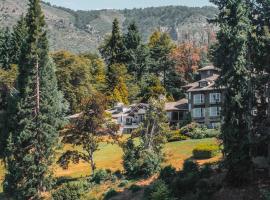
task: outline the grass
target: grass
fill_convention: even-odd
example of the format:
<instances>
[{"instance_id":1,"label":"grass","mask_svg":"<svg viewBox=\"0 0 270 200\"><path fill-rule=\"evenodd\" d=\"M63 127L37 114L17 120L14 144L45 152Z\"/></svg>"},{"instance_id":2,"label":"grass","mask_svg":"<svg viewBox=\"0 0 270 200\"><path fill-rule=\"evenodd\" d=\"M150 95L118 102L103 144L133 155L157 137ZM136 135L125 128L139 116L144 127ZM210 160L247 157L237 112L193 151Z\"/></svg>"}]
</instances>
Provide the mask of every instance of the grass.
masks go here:
<instances>
[{"instance_id":1,"label":"grass","mask_svg":"<svg viewBox=\"0 0 270 200\"><path fill-rule=\"evenodd\" d=\"M203 139L201 140L189 140L169 143L165 145L164 151L166 159L163 165L172 165L178 169L182 168L183 161L193 156L192 155L192 150L199 144L213 144L217 143L217 139ZM113 171L119 170L117 169L123 170L122 163L122 151L120 147L116 144L112 145L113 144L101 143L99 151L95 153L95 161L98 169L110 169ZM57 166L54 166L54 173L56 177L64 177L77 178L89 175L90 173L90 167L88 163L80 162L78 165L71 164L68 170L64 170ZM212 162L216 161L220 159L220 155L219 155L212 159L200 161L198 162L201 164L208 162ZM0 180L2 183L4 176L4 169L3 165L0 165ZM72 146L65 146L64 150L72 149ZM2 189L0 186L0 193ZM62 152L58 152L59 154Z\"/></svg>"}]
</instances>

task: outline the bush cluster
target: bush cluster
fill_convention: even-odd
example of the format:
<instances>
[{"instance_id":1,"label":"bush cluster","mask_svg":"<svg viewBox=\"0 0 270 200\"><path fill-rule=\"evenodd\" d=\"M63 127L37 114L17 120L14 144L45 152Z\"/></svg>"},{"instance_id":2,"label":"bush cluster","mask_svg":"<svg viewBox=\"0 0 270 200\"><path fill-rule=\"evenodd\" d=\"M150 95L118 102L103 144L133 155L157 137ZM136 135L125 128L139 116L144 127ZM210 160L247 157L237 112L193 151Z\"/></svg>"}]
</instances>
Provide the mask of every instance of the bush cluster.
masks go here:
<instances>
[{"instance_id":1,"label":"bush cluster","mask_svg":"<svg viewBox=\"0 0 270 200\"><path fill-rule=\"evenodd\" d=\"M108 200L115 196L117 196L118 192L117 191L113 189L109 189L104 195L104 200Z\"/></svg>"},{"instance_id":2,"label":"bush cluster","mask_svg":"<svg viewBox=\"0 0 270 200\"><path fill-rule=\"evenodd\" d=\"M85 181L80 181L78 182L72 182L64 184L59 188L53 192L52 193L52 199L55 200L80 200L86 190L87 191L90 187L90 186L89 182Z\"/></svg>"},{"instance_id":3,"label":"bush cluster","mask_svg":"<svg viewBox=\"0 0 270 200\"><path fill-rule=\"evenodd\" d=\"M183 170L177 173L172 166L168 166L162 169L159 178L166 187L162 186L162 188L170 188L169 192L174 198L169 197L169 199L185 199L200 200L209 199L217 187L209 183L207 179L212 176L213 172L211 165L206 165L200 168L198 164L191 160L186 160L184 163ZM149 188L146 193L147 199L152 200L149 196L154 197L149 195ZM162 184L158 182L158 184Z\"/></svg>"},{"instance_id":4,"label":"bush cluster","mask_svg":"<svg viewBox=\"0 0 270 200\"><path fill-rule=\"evenodd\" d=\"M169 142L173 142L185 140L189 139L190 138L185 135L181 134L179 130L171 130L167 135L167 141Z\"/></svg>"},{"instance_id":5,"label":"bush cluster","mask_svg":"<svg viewBox=\"0 0 270 200\"><path fill-rule=\"evenodd\" d=\"M171 192L166 184L162 180L158 180L152 185L146 189L145 190L144 194L145 200L170 200L172 199L171 194Z\"/></svg>"},{"instance_id":6,"label":"bush cluster","mask_svg":"<svg viewBox=\"0 0 270 200\"><path fill-rule=\"evenodd\" d=\"M220 130L218 129L207 129L206 127L202 127L202 126L196 123L193 122L181 128L180 131L181 134L188 137L192 139L198 139L209 138L218 137L220 133Z\"/></svg>"},{"instance_id":7,"label":"bush cluster","mask_svg":"<svg viewBox=\"0 0 270 200\"><path fill-rule=\"evenodd\" d=\"M193 151L193 157L196 159L208 159L214 157L218 154L219 150L219 146L218 145L210 144L212 145L206 144L200 144L202 145L198 145Z\"/></svg>"},{"instance_id":8,"label":"bush cluster","mask_svg":"<svg viewBox=\"0 0 270 200\"><path fill-rule=\"evenodd\" d=\"M91 181L97 183L95 184L99 184L104 181L109 180L112 178L112 174L108 171L103 169L99 169L101 170L97 170L93 175Z\"/></svg>"}]
</instances>

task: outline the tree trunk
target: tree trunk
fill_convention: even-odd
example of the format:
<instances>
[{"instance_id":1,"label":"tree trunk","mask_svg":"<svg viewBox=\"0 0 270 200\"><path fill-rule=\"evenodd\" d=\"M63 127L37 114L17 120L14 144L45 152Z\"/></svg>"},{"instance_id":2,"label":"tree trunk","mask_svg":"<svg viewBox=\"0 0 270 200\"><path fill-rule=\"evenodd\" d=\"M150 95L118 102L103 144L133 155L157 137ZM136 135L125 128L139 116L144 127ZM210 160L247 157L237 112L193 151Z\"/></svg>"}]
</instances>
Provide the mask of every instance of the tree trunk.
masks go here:
<instances>
[{"instance_id":1,"label":"tree trunk","mask_svg":"<svg viewBox=\"0 0 270 200\"><path fill-rule=\"evenodd\" d=\"M92 175L94 174L95 170L94 156L93 154L95 153L91 150L90 150L89 154L89 158L90 162Z\"/></svg>"}]
</instances>

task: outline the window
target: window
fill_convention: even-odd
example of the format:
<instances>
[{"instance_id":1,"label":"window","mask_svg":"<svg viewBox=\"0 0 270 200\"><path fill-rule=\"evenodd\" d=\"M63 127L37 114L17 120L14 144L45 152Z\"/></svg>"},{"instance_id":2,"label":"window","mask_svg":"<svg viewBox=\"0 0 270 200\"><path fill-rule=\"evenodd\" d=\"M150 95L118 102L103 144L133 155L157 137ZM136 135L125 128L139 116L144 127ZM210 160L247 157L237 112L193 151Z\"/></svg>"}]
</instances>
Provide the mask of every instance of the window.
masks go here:
<instances>
[{"instance_id":1,"label":"window","mask_svg":"<svg viewBox=\"0 0 270 200\"><path fill-rule=\"evenodd\" d=\"M199 83L199 84L201 88L204 87L208 86L208 82L207 81L203 81Z\"/></svg>"},{"instance_id":2,"label":"window","mask_svg":"<svg viewBox=\"0 0 270 200\"><path fill-rule=\"evenodd\" d=\"M194 104L203 104L204 102L204 94L198 94L194 95Z\"/></svg>"},{"instance_id":3,"label":"window","mask_svg":"<svg viewBox=\"0 0 270 200\"><path fill-rule=\"evenodd\" d=\"M221 127L220 126L220 122L212 122L211 124L211 128L214 129Z\"/></svg>"},{"instance_id":4,"label":"window","mask_svg":"<svg viewBox=\"0 0 270 200\"><path fill-rule=\"evenodd\" d=\"M219 93L210 93L210 103L217 103L221 102L221 94Z\"/></svg>"},{"instance_id":5,"label":"window","mask_svg":"<svg viewBox=\"0 0 270 200\"><path fill-rule=\"evenodd\" d=\"M220 114L221 108L219 107L210 107L210 117L216 117L220 116Z\"/></svg>"},{"instance_id":6,"label":"window","mask_svg":"<svg viewBox=\"0 0 270 200\"><path fill-rule=\"evenodd\" d=\"M203 108L194 108L192 114L194 119L195 118L201 118L205 116L205 109Z\"/></svg>"}]
</instances>

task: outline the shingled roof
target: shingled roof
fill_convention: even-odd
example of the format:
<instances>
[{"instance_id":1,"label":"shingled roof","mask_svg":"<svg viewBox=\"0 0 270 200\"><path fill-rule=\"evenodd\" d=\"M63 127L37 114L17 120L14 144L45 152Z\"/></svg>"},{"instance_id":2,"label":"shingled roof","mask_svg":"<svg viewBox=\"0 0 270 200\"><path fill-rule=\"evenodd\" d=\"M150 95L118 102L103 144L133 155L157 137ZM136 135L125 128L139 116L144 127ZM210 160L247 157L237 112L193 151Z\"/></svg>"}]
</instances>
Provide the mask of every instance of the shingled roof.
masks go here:
<instances>
[{"instance_id":1,"label":"shingled roof","mask_svg":"<svg viewBox=\"0 0 270 200\"><path fill-rule=\"evenodd\" d=\"M176 102L169 102L165 103L165 111L175 111L188 110L188 100L186 99L182 99Z\"/></svg>"}]
</instances>

